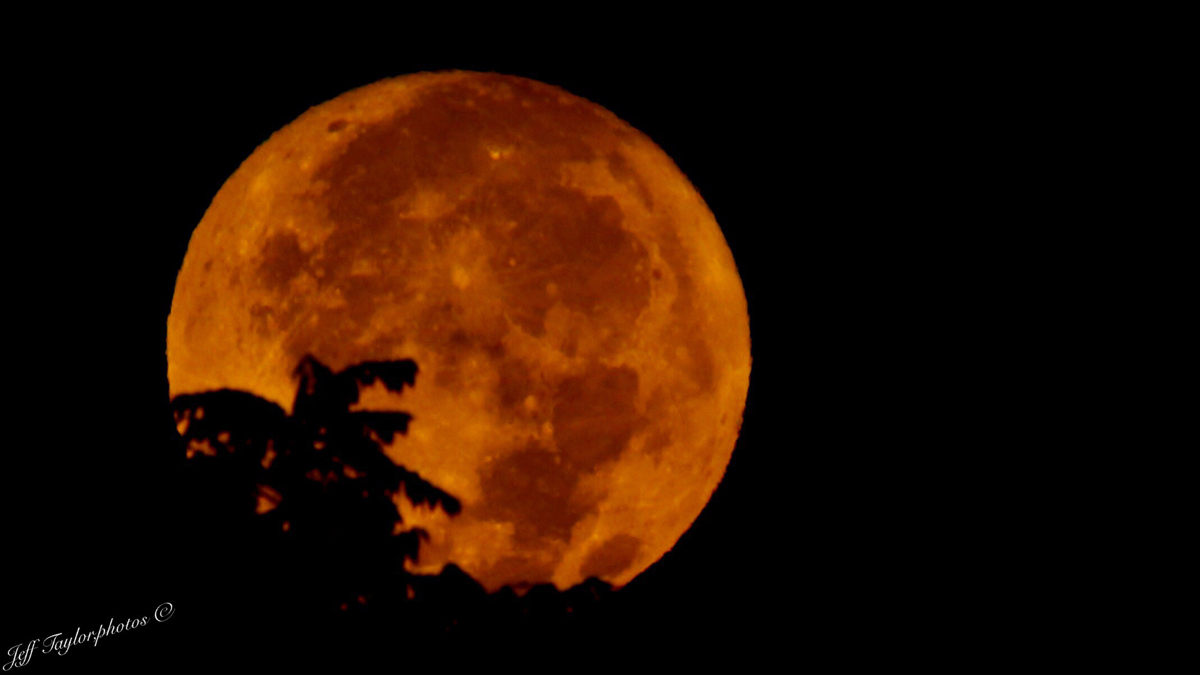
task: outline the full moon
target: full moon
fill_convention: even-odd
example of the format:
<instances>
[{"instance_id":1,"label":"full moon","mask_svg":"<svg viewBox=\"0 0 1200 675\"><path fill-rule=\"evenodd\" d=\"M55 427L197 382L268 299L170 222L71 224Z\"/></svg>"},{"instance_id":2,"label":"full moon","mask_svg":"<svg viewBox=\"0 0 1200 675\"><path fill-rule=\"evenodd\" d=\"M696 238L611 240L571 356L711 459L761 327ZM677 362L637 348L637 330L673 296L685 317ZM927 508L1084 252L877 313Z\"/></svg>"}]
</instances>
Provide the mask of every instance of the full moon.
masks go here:
<instances>
[{"instance_id":1,"label":"full moon","mask_svg":"<svg viewBox=\"0 0 1200 675\"><path fill-rule=\"evenodd\" d=\"M461 512L454 516L394 498L405 524L430 532L411 571L430 574L453 562L491 591L549 582L563 589L592 577L623 586L667 552L699 515L723 476L738 437L750 376L750 334L745 294L730 250L708 206L676 165L655 143L605 109L553 86L514 76L466 72L408 75L367 85L310 109L258 147L221 188L193 234L178 277L168 322L167 353L170 396L227 388L250 392L290 410L296 391L295 366L308 354L336 370L367 360L414 359L419 369L415 387L397 395L381 387L363 391L360 408L405 410L414 416L408 433L384 448L388 456L461 500Z\"/></svg>"}]
</instances>

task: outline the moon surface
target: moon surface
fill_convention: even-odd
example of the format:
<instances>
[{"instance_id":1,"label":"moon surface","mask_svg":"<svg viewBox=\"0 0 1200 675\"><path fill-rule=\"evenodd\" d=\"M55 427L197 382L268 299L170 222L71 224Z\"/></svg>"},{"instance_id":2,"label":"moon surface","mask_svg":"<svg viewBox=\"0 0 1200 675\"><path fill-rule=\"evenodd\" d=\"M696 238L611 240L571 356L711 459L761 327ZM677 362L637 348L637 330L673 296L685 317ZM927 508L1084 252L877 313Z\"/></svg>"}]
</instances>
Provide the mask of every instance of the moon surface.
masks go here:
<instances>
[{"instance_id":1,"label":"moon surface","mask_svg":"<svg viewBox=\"0 0 1200 675\"><path fill-rule=\"evenodd\" d=\"M709 208L670 158L647 137L601 107L550 85L512 76L466 72L408 75L364 86L311 109L259 146L222 187L194 232L178 278L168 323L167 350L170 396L224 388L247 390L291 410L296 384L291 372L306 353L337 370L361 361L412 358L420 367L415 387L401 394L364 390L360 408L405 410L414 416L409 432L384 449L390 457L460 499L463 511L454 517L394 498L406 524L430 531L413 571L433 574L452 561L490 590L550 582L563 589L594 576L620 587L667 552L698 516L722 478L736 443L749 384L750 340L746 298L729 248Z\"/></svg>"}]
</instances>

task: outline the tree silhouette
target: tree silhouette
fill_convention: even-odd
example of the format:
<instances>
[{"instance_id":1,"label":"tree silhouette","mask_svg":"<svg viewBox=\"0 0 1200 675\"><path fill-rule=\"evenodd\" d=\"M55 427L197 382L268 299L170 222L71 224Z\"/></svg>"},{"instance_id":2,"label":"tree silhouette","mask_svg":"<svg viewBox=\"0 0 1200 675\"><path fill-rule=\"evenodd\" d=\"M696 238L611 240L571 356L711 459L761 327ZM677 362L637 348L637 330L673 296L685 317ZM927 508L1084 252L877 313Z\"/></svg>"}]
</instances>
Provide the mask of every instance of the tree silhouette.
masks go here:
<instances>
[{"instance_id":1,"label":"tree silhouette","mask_svg":"<svg viewBox=\"0 0 1200 675\"><path fill-rule=\"evenodd\" d=\"M173 402L176 423L199 478L209 490L223 495L225 514L233 519L255 512L250 536L281 538L287 545L286 557L272 573L294 578L316 592L322 603L339 607L365 603L369 597L407 592L403 559L417 560L420 540L428 535L422 529L401 530L402 520L392 497L402 492L411 503L439 507L453 516L461 510L458 500L404 467L393 463L382 451L382 445L407 432L411 416L402 412L352 411L361 387L380 382L393 393L413 385L418 367L411 361L365 362L336 373L312 357L304 357L295 372L299 382L291 416L275 404L248 393L228 389L176 397Z\"/></svg>"},{"instance_id":2,"label":"tree silhouette","mask_svg":"<svg viewBox=\"0 0 1200 675\"><path fill-rule=\"evenodd\" d=\"M249 393L228 389L178 396L172 402L175 421L186 450L186 478L197 550L192 557L216 592L231 595L228 602L273 608L273 616L294 625L320 623L321 617L369 615L374 623L366 627L387 636L399 628L408 634L451 633L502 640L532 632L545 636L590 624L600 602L612 592L609 584L593 578L561 593L551 584L536 585L522 597L507 588L489 595L476 581L452 563L436 576L416 575L405 571L404 560L416 561L425 532L417 528L405 529L393 498L400 493L414 505L425 504L456 516L462 507L457 499L385 455L381 447L407 431L411 418L407 413L353 410L362 388L378 382L396 393L414 384L418 366L410 360L363 362L336 373L309 355L294 370L299 382L290 416L278 405Z\"/></svg>"}]
</instances>

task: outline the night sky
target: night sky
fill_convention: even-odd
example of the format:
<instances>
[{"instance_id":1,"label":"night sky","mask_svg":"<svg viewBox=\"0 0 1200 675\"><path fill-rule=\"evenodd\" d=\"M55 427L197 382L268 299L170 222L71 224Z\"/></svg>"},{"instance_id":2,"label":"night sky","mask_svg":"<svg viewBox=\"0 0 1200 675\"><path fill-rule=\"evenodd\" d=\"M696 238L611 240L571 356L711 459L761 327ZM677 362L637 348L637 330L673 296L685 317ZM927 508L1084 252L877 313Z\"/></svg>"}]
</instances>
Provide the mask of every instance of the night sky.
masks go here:
<instances>
[{"instance_id":1,"label":"night sky","mask_svg":"<svg viewBox=\"0 0 1200 675\"><path fill-rule=\"evenodd\" d=\"M620 50L583 39L520 50L399 47L379 53L212 49L143 38L63 41L52 50L70 65L56 69L49 59L31 61L8 85L24 118L8 131L20 139L22 184L11 192L8 331L9 351L8 452L18 463L7 471L5 647L151 615L147 624L58 655L35 652L26 672L66 668L237 662L221 645L246 644L256 663L297 662L325 634L321 650L336 653L340 633L310 626L307 642L264 625L282 625L269 608L219 603L196 590L192 575L204 575L187 553L196 540L183 514L179 453L167 394L165 338L173 286L190 234L223 182L260 142L311 106L383 77L447 68L504 72L554 84L606 107L654 140L674 159L714 212L738 265L749 303L753 364L743 431L726 476L704 512L671 552L607 602L587 631L557 631L558 645L598 645L618 656L635 642L667 656L716 652L754 654L798 639L807 590L823 583L807 571L821 507L806 496L813 479L792 473L806 449L803 385L792 373L811 354L803 347L811 305L799 288L810 255L799 248L811 221L804 197L813 187L804 158L804 76L788 67L788 49L735 28L730 36L698 35L654 43L655 32L626 35ZM406 660L422 650L397 633L394 650ZM375 646L360 657L387 666L391 647ZM164 601L175 605L171 620L157 623L151 613ZM547 636L530 631L521 642L543 646Z\"/></svg>"}]
</instances>

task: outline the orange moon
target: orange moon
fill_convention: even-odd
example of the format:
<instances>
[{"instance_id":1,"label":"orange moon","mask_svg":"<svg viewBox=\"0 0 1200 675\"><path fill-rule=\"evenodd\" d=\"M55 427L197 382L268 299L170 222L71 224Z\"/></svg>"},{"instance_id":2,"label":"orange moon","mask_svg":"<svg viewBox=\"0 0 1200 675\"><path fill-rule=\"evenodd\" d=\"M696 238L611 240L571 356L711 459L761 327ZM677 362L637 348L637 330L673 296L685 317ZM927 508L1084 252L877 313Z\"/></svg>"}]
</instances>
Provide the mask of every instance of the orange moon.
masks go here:
<instances>
[{"instance_id":1,"label":"orange moon","mask_svg":"<svg viewBox=\"0 0 1200 675\"><path fill-rule=\"evenodd\" d=\"M414 416L409 432L385 448L389 456L461 500L459 516L413 507L400 495L394 497L405 523L429 530L413 572L435 573L452 561L490 590L549 582L562 589L594 576L621 587L665 554L699 515L723 476L738 437L750 375L750 334L745 294L730 250L709 208L673 161L652 141L605 109L550 85L508 75L444 71L406 76L370 84L310 109L258 147L221 188L191 238L174 293L166 334L170 396L224 388L242 389L291 409L296 387L292 371L306 353L337 370L362 361L412 358L420 367L415 387L398 396L382 389L363 392L361 408L405 410Z\"/></svg>"}]
</instances>

